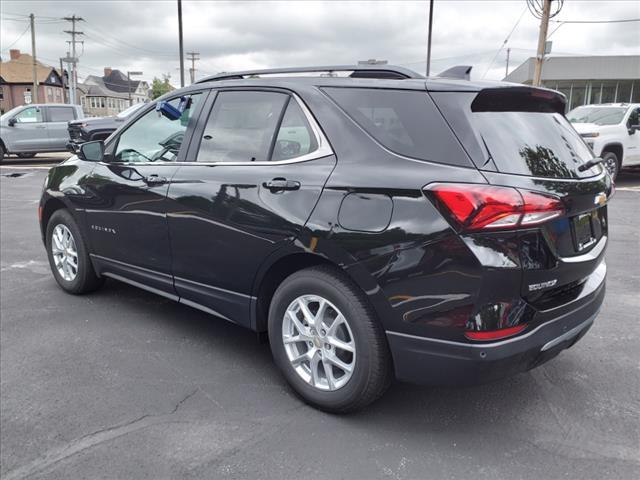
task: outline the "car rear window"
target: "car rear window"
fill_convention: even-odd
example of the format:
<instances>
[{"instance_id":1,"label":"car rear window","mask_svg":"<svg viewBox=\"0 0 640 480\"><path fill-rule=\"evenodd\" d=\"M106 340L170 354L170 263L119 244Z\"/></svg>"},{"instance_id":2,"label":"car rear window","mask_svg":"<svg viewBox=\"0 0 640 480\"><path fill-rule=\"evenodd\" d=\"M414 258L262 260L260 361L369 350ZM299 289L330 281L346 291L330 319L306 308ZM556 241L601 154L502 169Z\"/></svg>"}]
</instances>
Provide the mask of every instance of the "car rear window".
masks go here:
<instances>
[{"instance_id":1,"label":"car rear window","mask_svg":"<svg viewBox=\"0 0 640 480\"><path fill-rule=\"evenodd\" d=\"M496 171L504 173L547 178L585 178L601 172L599 165L581 173L577 167L594 157L592 152L562 113L564 103L558 104L559 97L552 92L514 88L476 93L434 93L434 98L476 164L481 170Z\"/></svg>"},{"instance_id":2,"label":"car rear window","mask_svg":"<svg viewBox=\"0 0 640 480\"><path fill-rule=\"evenodd\" d=\"M354 121L383 146L395 153L416 159L463 166L473 166L426 91L358 88L324 88L323 91L341 107Z\"/></svg>"}]
</instances>

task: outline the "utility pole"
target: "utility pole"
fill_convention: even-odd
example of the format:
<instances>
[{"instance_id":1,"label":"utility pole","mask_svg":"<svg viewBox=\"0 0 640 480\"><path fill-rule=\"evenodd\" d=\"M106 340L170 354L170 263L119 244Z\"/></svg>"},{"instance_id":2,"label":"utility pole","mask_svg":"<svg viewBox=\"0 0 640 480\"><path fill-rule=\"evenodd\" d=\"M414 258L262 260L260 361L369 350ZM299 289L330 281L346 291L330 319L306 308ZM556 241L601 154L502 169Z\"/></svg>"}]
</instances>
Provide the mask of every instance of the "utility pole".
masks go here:
<instances>
[{"instance_id":1,"label":"utility pole","mask_svg":"<svg viewBox=\"0 0 640 480\"><path fill-rule=\"evenodd\" d=\"M507 47L506 56L506 63L505 78L508 76L509 70L510 50L512 49L508 48Z\"/></svg>"},{"instance_id":2,"label":"utility pole","mask_svg":"<svg viewBox=\"0 0 640 480\"><path fill-rule=\"evenodd\" d=\"M534 72L533 86L540 86L541 82L542 66L543 67L545 47L548 29L548 25L550 16L551 4L551 0L543 0L544 2L542 10L538 42L537 53Z\"/></svg>"},{"instance_id":3,"label":"utility pole","mask_svg":"<svg viewBox=\"0 0 640 480\"><path fill-rule=\"evenodd\" d=\"M60 75L62 83L63 101L63 103L67 103L67 96L65 90L65 79L63 63L65 59L64 58L60 58Z\"/></svg>"},{"instance_id":4,"label":"utility pole","mask_svg":"<svg viewBox=\"0 0 640 480\"><path fill-rule=\"evenodd\" d=\"M432 26L433 14L434 0L430 0L429 14L428 31L427 53L426 70L426 76L428 77L430 74L431 51L432 35Z\"/></svg>"},{"instance_id":5,"label":"utility pole","mask_svg":"<svg viewBox=\"0 0 640 480\"><path fill-rule=\"evenodd\" d=\"M178 16L179 38L179 46L180 68L180 72L181 88L185 86L184 75L184 63L183 40L182 15L182 0L177 0L178 6Z\"/></svg>"},{"instance_id":6,"label":"utility pole","mask_svg":"<svg viewBox=\"0 0 640 480\"><path fill-rule=\"evenodd\" d=\"M33 82L32 91L32 103L37 104L38 102L38 88L37 69L36 50L35 31L34 27L35 23L35 19L34 14L29 14L30 22L31 37L32 51L32 78Z\"/></svg>"},{"instance_id":7,"label":"utility pole","mask_svg":"<svg viewBox=\"0 0 640 480\"><path fill-rule=\"evenodd\" d=\"M138 75L143 75L143 72L139 71L127 71L127 80L128 80L127 84L128 96L128 100L129 106L132 106L131 85L131 76L133 75L140 76Z\"/></svg>"},{"instance_id":8,"label":"utility pole","mask_svg":"<svg viewBox=\"0 0 640 480\"><path fill-rule=\"evenodd\" d=\"M76 30L76 22L84 21L84 19L74 15L70 17L63 17L63 19L72 22L72 30L63 32L71 35L71 62L72 70L70 78L70 84L69 95L71 104L77 104L77 66L78 60L76 50L76 45L79 41L76 40L76 36L83 35L84 33Z\"/></svg>"},{"instance_id":9,"label":"utility pole","mask_svg":"<svg viewBox=\"0 0 640 480\"><path fill-rule=\"evenodd\" d=\"M190 60L192 65L190 69L190 76L191 83L192 85L195 81L195 61L200 59L200 56L199 58L200 53L198 52L187 52L188 59Z\"/></svg>"}]
</instances>

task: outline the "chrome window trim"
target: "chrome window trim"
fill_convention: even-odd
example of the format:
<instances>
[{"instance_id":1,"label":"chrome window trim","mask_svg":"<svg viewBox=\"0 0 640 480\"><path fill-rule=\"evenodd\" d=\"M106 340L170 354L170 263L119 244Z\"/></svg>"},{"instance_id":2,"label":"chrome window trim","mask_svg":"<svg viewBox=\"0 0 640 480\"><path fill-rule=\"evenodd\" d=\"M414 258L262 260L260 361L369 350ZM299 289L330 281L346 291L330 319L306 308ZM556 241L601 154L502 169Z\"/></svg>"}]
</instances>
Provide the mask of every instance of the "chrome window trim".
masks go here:
<instances>
[{"instance_id":1,"label":"chrome window trim","mask_svg":"<svg viewBox=\"0 0 640 480\"><path fill-rule=\"evenodd\" d=\"M122 166L141 166L145 165L164 166L180 166L184 165L201 166L214 166L218 165L233 166L257 166L280 165L299 163L335 155L327 139L309 109L295 92L287 92L295 100L302 110L310 126L318 144L318 148L310 153L289 159L276 161L235 162L228 162L220 161L216 162L180 161L164 162L166 161L148 162L98 162L99 164L107 166L115 165Z\"/></svg>"}]
</instances>

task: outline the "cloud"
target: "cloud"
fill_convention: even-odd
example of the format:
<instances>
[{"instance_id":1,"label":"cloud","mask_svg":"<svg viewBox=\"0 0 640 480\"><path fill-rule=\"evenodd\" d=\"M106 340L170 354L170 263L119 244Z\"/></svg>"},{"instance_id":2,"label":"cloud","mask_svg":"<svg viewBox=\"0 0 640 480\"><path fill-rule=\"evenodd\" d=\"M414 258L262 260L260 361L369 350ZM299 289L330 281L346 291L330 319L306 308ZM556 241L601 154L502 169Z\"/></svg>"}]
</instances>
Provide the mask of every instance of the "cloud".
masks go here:
<instances>
[{"instance_id":1,"label":"cloud","mask_svg":"<svg viewBox=\"0 0 640 480\"><path fill-rule=\"evenodd\" d=\"M422 72L425 68L428 3L408 1L386 2L316 2L294 1L268 2L253 1L213 2L183 0L185 51L199 51L201 59L196 65L197 75L249 68L350 63L369 58L385 59ZM179 84L177 29L177 5L175 1L102 1L78 2L61 0L54 2L3 0L0 42L3 58L9 55L6 49L25 30L28 13L36 14L37 54L45 62L54 65L66 54L69 24L56 19L74 13L87 21L79 23L79 29L85 32L83 53L80 58L80 75L100 74L105 65L124 70L143 70L147 79L170 72L173 84ZM504 75L505 51L497 51L518 20L522 17L509 42L512 69L535 53L539 21L525 10L525 1L435 0L432 71L440 71L456 64L473 64L475 78L501 79ZM562 26L551 36L554 54L640 54L640 29L637 23L621 24L583 24ZM605 2L583 1L567 1L558 18L566 20L640 18L640 3L632 1ZM30 52L30 39L28 33L15 43L15 47Z\"/></svg>"}]
</instances>

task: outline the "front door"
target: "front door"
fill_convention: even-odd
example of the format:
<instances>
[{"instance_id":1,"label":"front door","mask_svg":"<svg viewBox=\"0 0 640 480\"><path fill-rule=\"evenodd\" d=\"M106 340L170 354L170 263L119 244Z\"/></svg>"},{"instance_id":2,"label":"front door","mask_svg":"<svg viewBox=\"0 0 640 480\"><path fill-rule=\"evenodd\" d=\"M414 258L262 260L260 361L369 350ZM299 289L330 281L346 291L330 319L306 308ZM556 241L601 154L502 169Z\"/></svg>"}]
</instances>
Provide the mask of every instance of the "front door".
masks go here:
<instances>
[{"instance_id":1,"label":"front door","mask_svg":"<svg viewBox=\"0 0 640 480\"><path fill-rule=\"evenodd\" d=\"M8 147L11 152L31 152L48 151L50 144L44 117L44 112L42 107L33 106L25 108L13 117L16 123L11 127L7 127Z\"/></svg>"},{"instance_id":2,"label":"front door","mask_svg":"<svg viewBox=\"0 0 640 480\"><path fill-rule=\"evenodd\" d=\"M184 165L177 171L169 188L168 217L173 256L173 269L175 286L182 302L198 307L245 326L250 326L250 308L252 297L252 284L259 267L268 255L294 239L309 217L335 164L335 157L304 105L292 95L281 91L236 91L219 91L211 110L208 105L203 113L199 128L194 131L194 137Z\"/></svg>"},{"instance_id":3,"label":"front door","mask_svg":"<svg viewBox=\"0 0 640 480\"><path fill-rule=\"evenodd\" d=\"M183 155L183 142L191 116L197 107L202 93L191 94L190 104L180 119L171 120L152 109L111 140L106 148L106 162L97 164L86 182L93 205L85 209L94 261L100 271L116 278L124 278L165 293L174 294L171 272L171 257L166 216L166 197L170 182L179 166L178 161ZM179 98L171 101L174 106L178 106Z\"/></svg>"},{"instance_id":4,"label":"front door","mask_svg":"<svg viewBox=\"0 0 640 480\"><path fill-rule=\"evenodd\" d=\"M49 148L52 150L64 151L68 142L70 141L68 130L68 122L74 120L76 115L76 109L72 106L45 106L46 114L45 118L49 141Z\"/></svg>"},{"instance_id":5,"label":"front door","mask_svg":"<svg viewBox=\"0 0 640 480\"><path fill-rule=\"evenodd\" d=\"M625 166L630 165L640 164L640 131L635 131L631 129L631 126L636 125L640 125L640 108L636 108L631 111L626 125L629 133L627 139L626 145L624 147Z\"/></svg>"}]
</instances>

